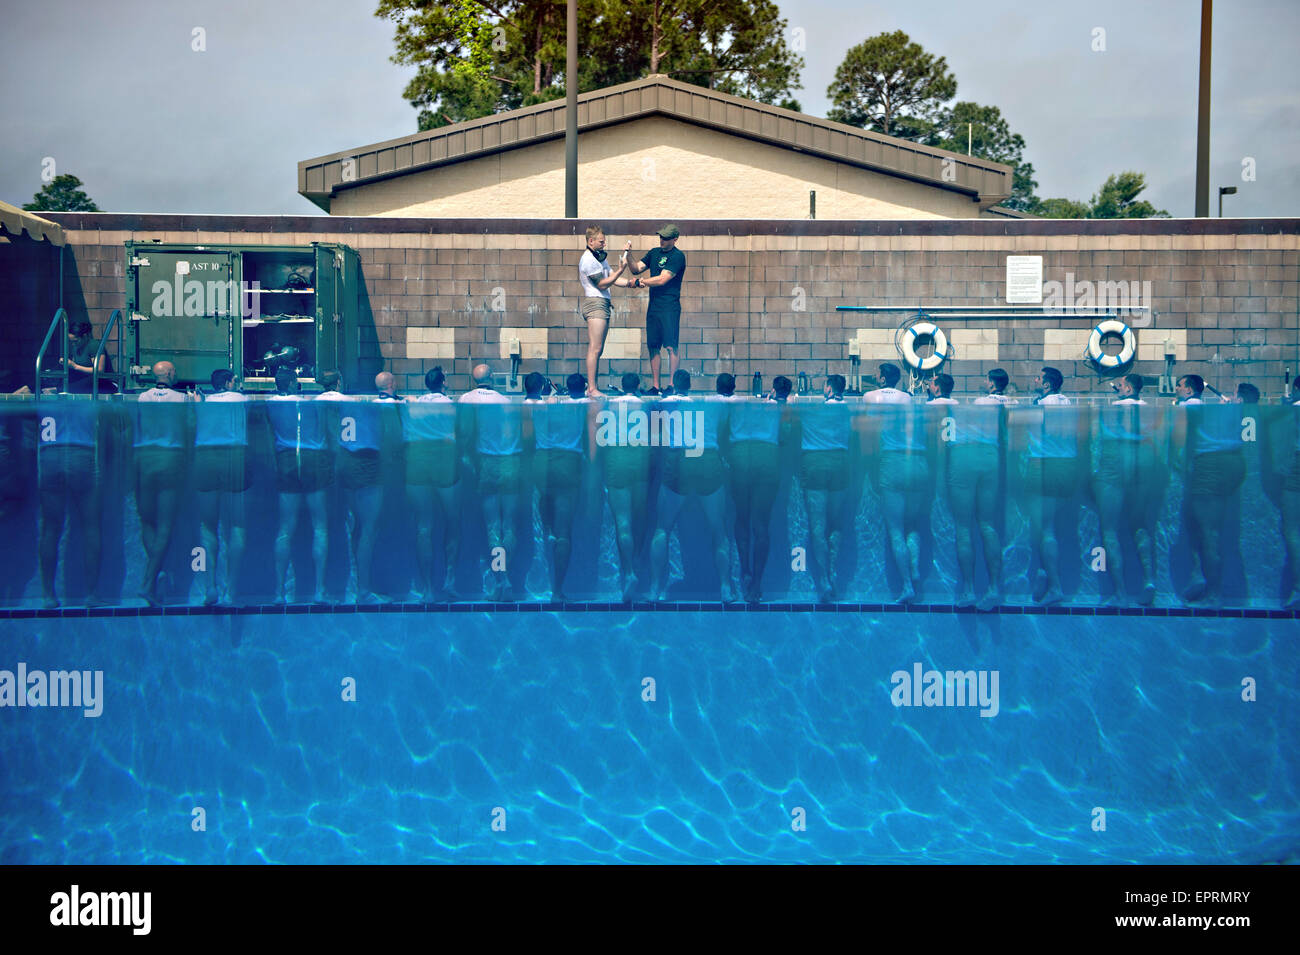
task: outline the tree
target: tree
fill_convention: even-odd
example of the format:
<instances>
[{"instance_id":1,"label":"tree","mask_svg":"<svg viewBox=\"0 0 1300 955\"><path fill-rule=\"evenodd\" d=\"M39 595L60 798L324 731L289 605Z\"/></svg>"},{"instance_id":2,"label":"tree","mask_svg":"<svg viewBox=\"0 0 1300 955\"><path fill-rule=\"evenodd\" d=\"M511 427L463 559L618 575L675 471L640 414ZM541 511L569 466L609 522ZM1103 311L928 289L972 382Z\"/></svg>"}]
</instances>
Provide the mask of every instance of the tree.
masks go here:
<instances>
[{"instance_id":1,"label":"tree","mask_svg":"<svg viewBox=\"0 0 1300 955\"><path fill-rule=\"evenodd\" d=\"M772 103L797 111L802 107L788 93L799 86L798 77L804 61L787 46L785 23L776 4L765 0L753 0L747 3L695 4L693 42L680 51L670 75L682 80L765 103Z\"/></svg>"},{"instance_id":2,"label":"tree","mask_svg":"<svg viewBox=\"0 0 1300 955\"><path fill-rule=\"evenodd\" d=\"M1089 217L1090 206L1086 203L1063 198L1051 198L1044 200L1035 199L1028 211L1043 218L1068 219L1081 219Z\"/></svg>"},{"instance_id":3,"label":"tree","mask_svg":"<svg viewBox=\"0 0 1300 955\"><path fill-rule=\"evenodd\" d=\"M395 62L418 68L403 94L419 111L419 128L427 129L564 96L566 9L565 0L448 0L433 5L424 0L380 0L375 15L395 23ZM686 82L798 109L791 97L804 62L787 43L786 22L771 0L578 0L579 91L587 91L639 79L653 72L665 72Z\"/></svg>"},{"instance_id":4,"label":"tree","mask_svg":"<svg viewBox=\"0 0 1300 955\"><path fill-rule=\"evenodd\" d=\"M100 208L81 190L82 182L76 175L63 174L57 176L34 195L33 200L22 207L27 211L48 211L52 212L65 211L99 212Z\"/></svg>"},{"instance_id":5,"label":"tree","mask_svg":"<svg viewBox=\"0 0 1300 955\"><path fill-rule=\"evenodd\" d=\"M1146 186L1144 174L1133 171L1126 171L1108 177L1098 193L1087 203L1058 198L1035 201L1028 211L1045 218L1081 218L1102 219L1168 217L1168 212L1156 209L1149 201L1136 199Z\"/></svg>"},{"instance_id":6,"label":"tree","mask_svg":"<svg viewBox=\"0 0 1300 955\"><path fill-rule=\"evenodd\" d=\"M945 58L928 54L901 30L870 38L848 51L826 93L834 105L827 118L884 134L909 138L925 135L939 118L943 103L955 97L957 86L955 76L948 71Z\"/></svg>"},{"instance_id":7,"label":"tree","mask_svg":"<svg viewBox=\"0 0 1300 955\"><path fill-rule=\"evenodd\" d=\"M1126 171L1116 175L1111 175L1103 185L1099 194L1093 196L1089 218L1134 218L1169 217L1169 212L1162 210L1157 210L1149 201L1136 199L1146 186L1144 174L1133 171Z\"/></svg>"},{"instance_id":8,"label":"tree","mask_svg":"<svg viewBox=\"0 0 1300 955\"><path fill-rule=\"evenodd\" d=\"M926 145L965 154L969 145L971 156L1012 166L1014 170L1011 196L999 205L1020 211L1028 211L1036 200L1034 194L1037 184L1033 177L1035 168L1023 158L1025 142L1022 136L1012 133L1006 120L997 107L980 105L972 102L957 102L942 112L938 121L922 134L918 140Z\"/></svg>"}]
</instances>

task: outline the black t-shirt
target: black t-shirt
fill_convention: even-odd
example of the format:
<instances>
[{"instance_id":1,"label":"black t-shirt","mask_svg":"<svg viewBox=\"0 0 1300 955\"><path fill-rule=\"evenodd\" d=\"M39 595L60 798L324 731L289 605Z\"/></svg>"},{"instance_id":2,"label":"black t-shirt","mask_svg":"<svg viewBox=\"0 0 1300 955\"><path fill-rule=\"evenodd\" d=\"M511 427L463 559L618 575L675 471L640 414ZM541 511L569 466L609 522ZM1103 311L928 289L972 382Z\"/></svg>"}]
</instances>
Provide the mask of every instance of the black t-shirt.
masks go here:
<instances>
[{"instance_id":1,"label":"black t-shirt","mask_svg":"<svg viewBox=\"0 0 1300 955\"><path fill-rule=\"evenodd\" d=\"M685 255L675 247L671 249L654 248L641 258L647 264L650 277L657 277L661 271L667 270L673 273L673 278L663 286L650 287L649 292L651 304L678 304L680 296L680 288L686 264Z\"/></svg>"},{"instance_id":2,"label":"black t-shirt","mask_svg":"<svg viewBox=\"0 0 1300 955\"><path fill-rule=\"evenodd\" d=\"M91 337L70 347L69 354L69 362L86 367L93 367L95 356L99 343ZM91 373L69 368L68 378L70 391L91 391ZM101 374L100 391L116 391L115 387L111 382L103 380L104 375L113 372L112 363L106 350L104 354L104 370Z\"/></svg>"}]
</instances>

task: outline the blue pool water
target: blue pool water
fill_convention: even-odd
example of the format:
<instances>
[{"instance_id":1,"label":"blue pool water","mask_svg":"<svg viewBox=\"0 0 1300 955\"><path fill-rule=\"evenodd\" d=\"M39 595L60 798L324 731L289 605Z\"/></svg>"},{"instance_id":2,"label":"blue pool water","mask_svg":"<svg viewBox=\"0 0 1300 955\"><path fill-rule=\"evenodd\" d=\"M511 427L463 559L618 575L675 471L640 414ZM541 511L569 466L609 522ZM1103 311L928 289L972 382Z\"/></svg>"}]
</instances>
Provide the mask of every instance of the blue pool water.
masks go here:
<instances>
[{"instance_id":1,"label":"blue pool water","mask_svg":"<svg viewBox=\"0 0 1300 955\"><path fill-rule=\"evenodd\" d=\"M101 474L104 556L97 595L114 606L86 611L76 519L64 539L57 588L67 610L41 611L36 555L35 446L12 418L0 526L0 698L7 670L102 670L104 712L0 705L0 863L337 862L924 862L1241 863L1300 860L1300 659L1296 613L1277 609L1293 578L1264 476L1284 456L1248 449L1246 482L1226 507L1223 543L1225 609L1185 609L1178 596L1190 576L1182 475L1171 473L1156 528L1156 607L1103 608L1111 583L1089 566L1100 534L1094 505L1081 490L1058 523L1065 605L1048 611L1030 600L1037 559L1017 494L1000 501L1007 604L992 614L954 611L953 513L936 492L922 536L920 606L888 608L901 583L886 548L879 493L868 479L847 515L838 571L847 603L722 607L704 519L690 504L670 538L668 605L549 604L548 553L535 499L521 494L509 571L520 605L403 605L414 586L414 534L400 469L385 472L376 566L377 589L400 602L384 606L266 607L276 520L274 480L264 460L243 500L250 529L239 607L207 610L189 557L199 538L194 494L185 491L166 568L165 610L140 610L134 595L143 558L129 463L121 445L110 445ZM568 592L578 602L618 599L616 539L596 467L582 474ZM811 537L794 454L783 459L764 592L769 601L815 600L813 576L792 557ZM893 674L917 666L998 676L996 716L974 707L895 707ZM467 478L456 491L462 544L455 585L470 600L482 599L487 546L480 504ZM346 601L350 574L344 506L330 497L327 590ZM304 520L294 545L293 593L310 591L311 539ZM344 701L344 681L355 681L356 701Z\"/></svg>"},{"instance_id":2,"label":"blue pool water","mask_svg":"<svg viewBox=\"0 0 1300 955\"><path fill-rule=\"evenodd\" d=\"M1293 620L828 612L545 612L267 614L10 620L5 622L1 668L103 669L106 699L97 720L68 709L0 709L0 863L508 862L657 861L1232 863L1296 860L1300 852L1300 688ZM919 662L927 668L998 670L1000 712L986 719L974 708L894 707L890 674ZM1240 699L1245 678L1257 682L1258 703ZM206 810L207 831L191 831L194 807ZM356 702L343 702L341 682L356 680ZM1094 807L1106 809L1106 831L1093 831ZM797 807L807 813L804 832L790 827ZM655 680L656 700L642 699L647 676ZM491 828L497 807L504 809L505 831Z\"/></svg>"}]
</instances>

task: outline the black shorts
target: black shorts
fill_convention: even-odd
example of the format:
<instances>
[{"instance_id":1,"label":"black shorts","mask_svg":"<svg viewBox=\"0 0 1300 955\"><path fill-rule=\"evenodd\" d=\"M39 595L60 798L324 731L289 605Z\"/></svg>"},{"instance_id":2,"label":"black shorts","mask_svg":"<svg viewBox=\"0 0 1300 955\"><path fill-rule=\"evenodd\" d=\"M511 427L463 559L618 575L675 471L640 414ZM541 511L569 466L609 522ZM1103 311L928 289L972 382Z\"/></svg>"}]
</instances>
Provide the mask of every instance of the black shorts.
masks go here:
<instances>
[{"instance_id":1,"label":"black shorts","mask_svg":"<svg viewBox=\"0 0 1300 955\"><path fill-rule=\"evenodd\" d=\"M666 304L651 303L646 314L646 340L648 351L652 355L665 347L675 350L678 348L680 317L680 302L674 301Z\"/></svg>"},{"instance_id":2,"label":"black shorts","mask_svg":"<svg viewBox=\"0 0 1300 955\"><path fill-rule=\"evenodd\" d=\"M195 490L202 492L223 492L238 493L246 490L253 484L245 446L222 447L214 446L202 446L195 449L194 468L194 478Z\"/></svg>"},{"instance_id":3,"label":"black shorts","mask_svg":"<svg viewBox=\"0 0 1300 955\"><path fill-rule=\"evenodd\" d=\"M147 446L135 450L137 500L141 496L152 497L165 490L183 490L185 483L188 458L185 449Z\"/></svg>"},{"instance_id":4,"label":"black shorts","mask_svg":"<svg viewBox=\"0 0 1300 955\"><path fill-rule=\"evenodd\" d=\"M42 492L72 493L82 497L89 494L100 480L96 450L90 447L44 444L39 446L39 485Z\"/></svg>"},{"instance_id":5,"label":"black shorts","mask_svg":"<svg viewBox=\"0 0 1300 955\"><path fill-rule=\"evenodd\" d=\"M334 483L334 458L331 452L320 450L296 450L283 449L276 452L277 478L277 491L285 493L312 493L330 486Z\"/></svg>"},{"instance_id":6,"label":"black shorts","mask_svg":"<svg viewBox=\"0 0 1300 955\"><path fill-rule=\"evenodd\" d=\"M1192 462L1191 472L1187 480L1186 491L1189 495L1226 497L1237 492L1244 481L1246 470L1244 454L1239 450L1222 450L1195 455Z\"/></svg>"},{"instance_id":7,"label":"black shorts","mask_svg":"<svg viewBox=\"0 0 1300 955\"><path fill-rule=\"evenodd\" d=\"M354 451L339 450L337 459L336 472L340 483L343 488L351 490L372 486L380 483L381 471L379 450L361 449Z\"/></svg>"}]
</instances>

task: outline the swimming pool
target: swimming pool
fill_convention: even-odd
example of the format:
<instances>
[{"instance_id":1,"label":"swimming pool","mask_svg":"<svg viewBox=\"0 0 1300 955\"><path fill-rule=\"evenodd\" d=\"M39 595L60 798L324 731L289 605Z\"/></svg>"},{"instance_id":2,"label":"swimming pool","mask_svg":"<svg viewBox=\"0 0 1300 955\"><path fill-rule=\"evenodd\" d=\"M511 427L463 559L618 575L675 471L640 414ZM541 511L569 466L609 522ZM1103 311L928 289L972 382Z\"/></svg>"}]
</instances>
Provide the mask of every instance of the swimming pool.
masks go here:
<instances>
[{"instance_id":1,"label":"swimming pool","mask_svg":"<svg viewBox=\"0 0 1300 955\"><path fill-rule=\"evenodd\" d=\"M1300 820L1295 612L1277 609L1285 575L1276 517L1253 467L1229 517L1226 608L1185 608L1175 595L1182 575L1179 475L1173 474L1158 525L1160 584L1155 607L1104 607L1105 583L1087 569L1097 519L1082 508L1068 539L1067 602L1047 608L1030 599L1033 551L1014 499L1005 512L1007 603L991 614L952 607L951 515L935 496L922 600L898 607L873 483L865 481L842 556L845 585L840 603L818 605L812 579L786 556L808 536L793 463L782 472L765 604L721 606L703 524L693 510L672 535L667 602L618 604L617 548L600 495L582 493L568 604L551 604L536 510L521 509L519 538L527 554L514 571L519 603L477 603L469 587L484 580L483 532L470 496L462 499L463 543L457 578L463 602L204 607L186 546L173 546L171 605L38 608L32 507L12 507L5 519L2 671L103 671L102 713L90 718L78 707L0 707L0 860L6 863L747 861L1193 863L1297 861ZM125 469L105 469L105 549L99 592L127 605L140 552ZM398 496L385 501L377 571L387 592L411 586L410 516ZM274 522L273 497L250 494L249 580L265 574ZM968 674L987 699L951 697L899 694L915 671ZM331 550L330 588L347 587L347 551ZM79 560L62 569L60 593L78 593ZM177 523L176 541L197 540L193 515ZM296 542L295 562L311 560L305 528ZM342 542L341 506L329 513Z\"/></svg>"},{"instance_id":2,"label":"swimming pool","mask_svg":"<svg viewBox=\"0 0 1300 955\"><path fill-rule=\"evenodd\" d=\"M103 715L51 709L0 712L1 844L4 863L747 861L1189 863L1297 861L1297 668L1292 622L900 612L480 612L342 613L161 616L7 621L4 667L103 669ZM890 677L914 666L999 671L999 710L988 718L973 707L894 707ZM1259 703L1242 702L1241 680L1257 680ZM206 810L206 832L192 831L194 807ZM356 702L343 702L344 679L355 679ZM1096 807L1106 810L1105 831L1093 831Z\"/></svg>"}]
</instances>

